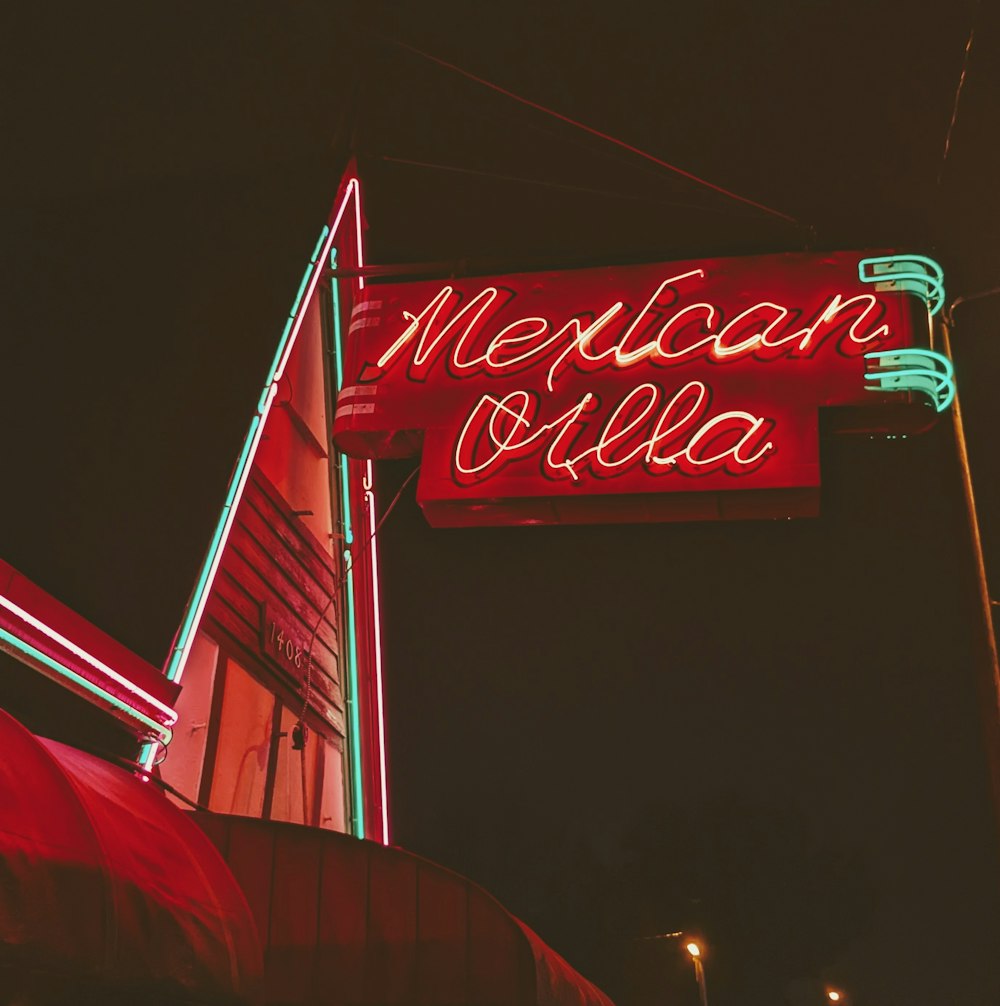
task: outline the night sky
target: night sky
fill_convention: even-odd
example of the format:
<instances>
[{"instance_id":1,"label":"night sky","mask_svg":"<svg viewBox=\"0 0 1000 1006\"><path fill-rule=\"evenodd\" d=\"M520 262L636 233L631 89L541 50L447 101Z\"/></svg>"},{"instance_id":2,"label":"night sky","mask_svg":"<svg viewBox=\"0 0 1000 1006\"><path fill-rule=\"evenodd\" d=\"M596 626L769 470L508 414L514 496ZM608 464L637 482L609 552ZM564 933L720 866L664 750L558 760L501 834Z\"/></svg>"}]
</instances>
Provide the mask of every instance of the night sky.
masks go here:
<instances>
[{"instance_id":1,"label":"night sky","mask_svg":"<svg viewBox=\"0 0 1000 1006\"><path fill-rule=\"evenodd\" d=\"M153 662L162 663L224 496L226 482L305 263L329 210L352 138L361 166L372 262L507 262L512 269L888 245L935 255L945 267L950 298L1000 286L1000 10L965 0L919 10L901 3L649 4L624 3L218 4L104 5L0 14L3 143L0 313L5 490L0 498L0 556ZM433 531L407 489L383 530L393 840L479 880L586 974L621 996L634 938L675 929L700 930L712 951L706 963L712 1006L774 1004L821 980L849 989L857 1006L1000 1003L1000 868L981 723L982 634L952 430L947 419L918 440L823 439L823 516L812 521ZM1000 589L1000 459L992 443L1000 368L1000 296L958 308L954 349L995 597ZM419 58L385 40L400 39L801 221L799 227L733 202ZM941 158L971 24L977 29L947 164ZM381 467L382 500L390 499L413 465Z\"/></svg>"}]
</instances>

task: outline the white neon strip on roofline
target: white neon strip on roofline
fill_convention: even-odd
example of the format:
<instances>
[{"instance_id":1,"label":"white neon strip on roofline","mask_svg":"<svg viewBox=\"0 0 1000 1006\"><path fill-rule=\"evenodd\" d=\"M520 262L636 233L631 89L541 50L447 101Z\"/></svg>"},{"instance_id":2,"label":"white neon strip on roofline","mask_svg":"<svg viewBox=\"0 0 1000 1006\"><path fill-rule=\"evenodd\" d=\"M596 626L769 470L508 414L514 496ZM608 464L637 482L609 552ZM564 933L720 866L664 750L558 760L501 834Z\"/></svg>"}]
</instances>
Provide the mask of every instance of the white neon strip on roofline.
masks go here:
<instances>
[{"instance_id":1,"label":"white neon strip on roofline","mask_svg":"<svg viewBox=\"0 0 1000 1006\"><path fill-rule=\"evenodd\" d=\"M281 379L295 343L305 312L323 270L323 264L326 260L344 214L349 199L353 196L355 200L355 211L359 253L359 267L363 266L360 253L361 225L359 206L359 184L357 178L351 178L346 188L344 197L332 224L321 253L316 257L313 276L306 293L301 301L296 321L288 340L285 351L272 379L274 382ZM359 278L360 283L363 288L363 280Z\"/></svg>"},{"instance_id":2,"label":"white neon strip on roofline","mask_svg":"<svg viewBox=\"0 0 1000 1006\"><path fill-rule=\"evenodd\" d=\"M244 450L233 477L235 487L229 493L199 579L196 595L185 618L176 644L168 660L166 675L171 681L180 681L221 560L221 556L235 520L235 514L247 481L277 389L277 383L281 378L297 339L304 316L322 272L349 200L354 196L357 232L360 240L361 226L358 195L359 185L357 178L350 178L343 198L325 240L314 253L313 274L304 294L298 299L298 312L281 352L266 383L258 409L259 415L254 417Z\"/></svg>"},{"instance_id":3,"label":"white neon strip on roofline","mask_svg":"<svg viewBox=\"0 0 1000 1006\"><path fill-rule=\"evenodd\" d=\"M8 631L0 628L0 639L17 650L80 685L129 717L139 722L157 737L158 742L166 746L171 740L172 732L169 726L158 723L110 692L64 665Z\"/></svg>"},{"instance_id":4,"label":"white neon strip on roofline","mask_svg":"<svg viewBox=\"0 0 1000 1006\"><path fill-rule=\"evenodd\" d=\"M0 594L0 605L20 619L63 647L146 703L156 708L165 716L165 726L172 726L177 720L178 714L175 710L144 690L100 660L5 597Z\"/></svg>"}]
</instances>

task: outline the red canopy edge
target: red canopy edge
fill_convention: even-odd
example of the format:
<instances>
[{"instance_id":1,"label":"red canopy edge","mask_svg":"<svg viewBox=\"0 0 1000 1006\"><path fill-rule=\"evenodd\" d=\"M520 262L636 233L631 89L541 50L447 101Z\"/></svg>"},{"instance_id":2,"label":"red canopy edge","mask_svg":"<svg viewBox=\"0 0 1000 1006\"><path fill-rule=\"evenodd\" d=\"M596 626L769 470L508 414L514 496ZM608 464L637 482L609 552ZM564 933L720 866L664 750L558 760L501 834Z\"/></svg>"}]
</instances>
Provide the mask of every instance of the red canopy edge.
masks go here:
<instances>
[{"instance_id":1,"label":"red canopy edge","mask_svg":"<svg viewBox=\"0 0 1000 1006\"><path fill-rule=\"evenodd\" d=\"M351 1006L420 1003L430 1006L477 1003L534 1006L614 1006L609 999L483 889L466 878L404 850L304 826L199 812L192 815L220 850L245 893L264 946L265 1000L290 1006Z\"/></svg>"},{"instance_id":2,"label":"red canopy edge","mask_svg":"<svg viewBox=\"0 0 1000 1006\"><path fill-rule=\"evenodd\" d=\"M164 996L172 1002L246 1003L258 1001L262 963L259 940L242 891L205 833L151 785L96 757L52 741L39 739L0 709L0 946L0 985L21 991L31 1001L86 992L107 1002Z\"/></svg>"}]
</instances>

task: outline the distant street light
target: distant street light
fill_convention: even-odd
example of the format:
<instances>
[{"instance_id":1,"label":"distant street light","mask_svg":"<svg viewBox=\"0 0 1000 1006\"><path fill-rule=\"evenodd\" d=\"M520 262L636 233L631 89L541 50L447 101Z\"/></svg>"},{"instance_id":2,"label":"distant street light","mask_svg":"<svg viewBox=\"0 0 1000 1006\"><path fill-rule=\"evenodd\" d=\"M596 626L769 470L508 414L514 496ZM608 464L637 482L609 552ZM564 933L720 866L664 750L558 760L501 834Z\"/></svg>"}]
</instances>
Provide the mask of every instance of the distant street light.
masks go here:
<instances>
[{"instance_id":1,"label":"distant street light","mask_svg":"<svg viewBox=\"0 0 1000 1006\"><path fill-rule=\"evenodd\" d=\"M839 991L832 989L828 989L826 993L827 1000L833 1003L838 1003L842 1001L843 997Z\"/></svg>"},{"instance_id":2,"label":"distant street light","mask_svg":"<svg viewBox=\"0 0 1000 1006\"><path fill-rule=\"evenodd\" d=\"M694 966L696 979L698 984L701 1006L707 1006L707 995L704 968L701 958L702 952L700 945L694 941L689 941L686 945L686 949L691 957Z\"/></svg>"}]
</instances>

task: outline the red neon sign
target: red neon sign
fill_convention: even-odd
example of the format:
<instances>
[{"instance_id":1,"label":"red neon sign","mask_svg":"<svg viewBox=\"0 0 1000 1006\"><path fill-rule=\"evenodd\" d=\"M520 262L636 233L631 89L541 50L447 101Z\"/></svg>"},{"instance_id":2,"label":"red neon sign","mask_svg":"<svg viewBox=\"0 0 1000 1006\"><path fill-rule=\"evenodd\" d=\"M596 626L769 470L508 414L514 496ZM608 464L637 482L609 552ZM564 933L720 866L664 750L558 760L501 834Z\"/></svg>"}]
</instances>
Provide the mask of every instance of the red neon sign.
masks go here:
<instances>
[{"instance_id":1,"label":"red neon sign","mask_svg":"<svg viewBox=\"0 0 1000 1006\"><path fill-rule=\"evenodd\" d=\"M816 512L818 481L818 409L836 406L844 429L906 429L931 418L903 397L865 391L865 353L926 343L930 333L926 306L918 297L873 287L859 278L857 252L829 255L782 255L436 282L372 285L354 310L348 340L345 381L336 412L334 435L340 449L361 458L423 455L418 497L432 525L583 522L747 516L793 516Z\"/></svg>"}]
</instances>

